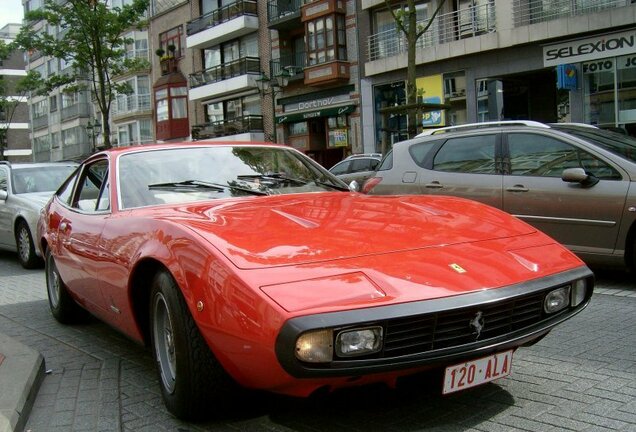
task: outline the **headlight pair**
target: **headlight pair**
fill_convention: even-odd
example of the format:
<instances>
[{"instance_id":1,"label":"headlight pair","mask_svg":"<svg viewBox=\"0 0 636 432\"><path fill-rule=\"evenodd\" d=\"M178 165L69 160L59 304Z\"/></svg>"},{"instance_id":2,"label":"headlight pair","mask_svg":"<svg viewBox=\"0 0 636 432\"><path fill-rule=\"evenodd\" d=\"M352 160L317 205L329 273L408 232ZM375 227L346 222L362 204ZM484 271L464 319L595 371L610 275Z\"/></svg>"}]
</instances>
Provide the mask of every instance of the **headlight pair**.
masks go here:
<instances>
[{"instance_id":1,"label":"headlight pair","mask_svg":"<svg viewBox=\"0 0 636 432\"><path fill-rule=\"evenodd\" d=\"M339 357L353 357L371 354L380 351L382 345L383 329L379 326L372 326L363 328L342 330L336 334L335 341L333 336L334 332L332 329L326 329L307 332L301 335L296 342L296 356L300 361L312 363L323 363L333 361L334 352Z\"/></svg>"},{"instance_id":2,"label":"headlight pair","mask_svg":"<svg viewBox=\"0 0 636 432\"><path fill-rule=\"evenodd\" d=\"M575 307L582 303L586 296L586 282L583 278L575 281L570 285L561 287L550 292L546 296L544 302L544 311L549 314L557 312L569 306Z\"/></svg>"}]
</instances>

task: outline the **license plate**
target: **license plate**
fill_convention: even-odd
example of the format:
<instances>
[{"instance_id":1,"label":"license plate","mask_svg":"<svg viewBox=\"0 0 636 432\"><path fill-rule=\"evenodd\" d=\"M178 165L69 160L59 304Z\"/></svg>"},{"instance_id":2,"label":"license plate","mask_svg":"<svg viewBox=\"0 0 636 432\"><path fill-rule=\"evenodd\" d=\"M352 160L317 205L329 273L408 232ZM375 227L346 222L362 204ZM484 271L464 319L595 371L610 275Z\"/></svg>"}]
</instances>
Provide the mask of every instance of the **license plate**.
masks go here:
<instances>
[{"instance_id":1,"label":"license plate","mask_svg":"<svg viewBox=\"0 0 636 432\"><path fill-rule=\"evenodd\" d=\"M513 350L500 353L448 367L445 370L444 379L443 394L447 394L473 387L501 378L510 374L512 362L512 356Z\"/></svg>"}]
</instances>

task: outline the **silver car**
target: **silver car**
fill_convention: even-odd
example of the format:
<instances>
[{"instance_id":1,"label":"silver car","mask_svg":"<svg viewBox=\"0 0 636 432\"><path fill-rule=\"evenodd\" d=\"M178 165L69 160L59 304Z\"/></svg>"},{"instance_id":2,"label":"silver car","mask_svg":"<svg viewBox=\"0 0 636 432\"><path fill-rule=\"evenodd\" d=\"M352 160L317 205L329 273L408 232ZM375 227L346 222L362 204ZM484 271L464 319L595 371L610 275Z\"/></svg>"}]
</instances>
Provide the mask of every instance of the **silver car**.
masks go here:
<instances>
[{"instance_id":1,"label":"silver car","mask_svg":"<svg viewBox=\"0 0 636 432\"><path fill-rule=\"evenodd\" d=\"M364 154L359 154L351 155L336 164L329 169L330 172L343 181L348 184L355 181L361 184L367 179L375 174L376 169L382 159L382 155L378 153L368 153Z\"/></svg>"},{"instance_id":2,"label":"silver car","mask_svg":"<svg viewBox=\"0 0 636 432\"><path fill-rule=\"evenodd\" d=\"M614 265L636 268L636 139L590 126L573 124L543 124L535 122L497 122L465 125L425 133L413 139L396 144L383 161L375 176L365 182L361 191L371 194L418 194L451 195L473 199L507 211L553 237L591 264Z\"/></svg>"},{"instance_id":3,"label":"silver car","mask_svg":"<svg viewBox=\"0 0 636 432\"><path fill-rule=\"evenodd\" d=\"M74 163L38 163L12 164L5 161L0 161L0 249L18 252L19 261L24 268L34 268L40 266L42 261L38 249L33 242L33 235L36 231L38 218L42 208L61 184L78 166Z\"/></svg>"}]
</instances>

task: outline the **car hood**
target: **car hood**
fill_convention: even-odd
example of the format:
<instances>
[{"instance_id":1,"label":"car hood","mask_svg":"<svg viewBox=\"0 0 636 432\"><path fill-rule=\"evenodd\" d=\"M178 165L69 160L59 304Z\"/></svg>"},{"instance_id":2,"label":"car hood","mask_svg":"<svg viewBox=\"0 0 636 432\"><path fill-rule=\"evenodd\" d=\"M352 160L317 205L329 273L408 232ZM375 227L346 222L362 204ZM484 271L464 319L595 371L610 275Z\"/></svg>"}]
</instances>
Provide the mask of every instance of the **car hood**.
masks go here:
<instances>
[{"instance_id":1,"label":"car hood","mask_svg":"<svg viewBox=\"0 0 636 432\"><path fill-rule=\"evenodd\" d=\"M519 236L534 233L535 229L503 212L476 202L450 197L414 196L371 196L354 193L315 193L313 194L275 196L264 198L234 200L216 205L191 205L177 209L178 214L170 216L198 233L219 250L239 268L250 269L314 263L349 258L452 245Z\"/></svg>"}]
</instances>

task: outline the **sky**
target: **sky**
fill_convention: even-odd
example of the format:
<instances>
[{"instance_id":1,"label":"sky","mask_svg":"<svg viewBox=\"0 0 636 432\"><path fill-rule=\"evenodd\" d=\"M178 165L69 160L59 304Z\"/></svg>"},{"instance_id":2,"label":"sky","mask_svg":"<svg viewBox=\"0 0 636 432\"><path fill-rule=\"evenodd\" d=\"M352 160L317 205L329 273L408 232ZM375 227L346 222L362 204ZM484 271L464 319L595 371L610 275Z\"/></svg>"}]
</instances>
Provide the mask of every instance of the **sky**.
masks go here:
<instances>
[{"instance_id":1,"label":"sky","mask_svg":"<svg viewBox=\"0 0 636 432\"><path fill-rule=\"evenodd\" d=\"M0 28L4 27L7 23L21 23L23 18L23 11L22 0L0 0Z\"/></svg>"}]
</instances>

